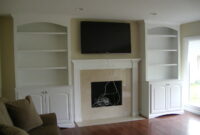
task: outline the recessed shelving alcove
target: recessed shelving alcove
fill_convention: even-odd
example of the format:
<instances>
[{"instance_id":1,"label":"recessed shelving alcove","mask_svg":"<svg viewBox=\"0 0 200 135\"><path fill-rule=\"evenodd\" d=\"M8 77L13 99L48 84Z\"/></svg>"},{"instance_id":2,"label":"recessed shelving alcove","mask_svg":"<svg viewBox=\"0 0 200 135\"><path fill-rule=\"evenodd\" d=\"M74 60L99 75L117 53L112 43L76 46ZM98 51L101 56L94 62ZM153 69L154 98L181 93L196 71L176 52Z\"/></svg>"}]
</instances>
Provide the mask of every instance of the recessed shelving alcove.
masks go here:
<instances>
[{"instance_id":1,"label":"recessed shelving alcove","mask_svg":"<svg viewBox=\"0 0 200 135\"><path fill-rule=\"evenodd\" d=\"M63 26L51 23L40 22L36 23L32 23L21 25L17 27L15 53L16 51L16 83L17 87L30 86L34 86L63 85L67 85L68 81L68 72L67 65L68 61L67 54L67 28Z\"/></svg>"},{"instance_id":2,"label":"recessed shelving alcove","mask_svg":"<svg viewBox=\"0 0 200 135\"><path fill-rule=\"evenodd\" d=\"M147 73L146 80L150 81L151 80L162 80L177 79L178 77L178 32L175 30L171 28L165 27L156 27L147 30L147 44L146 48L147 62Z\"/></svg>"}]
</instances>

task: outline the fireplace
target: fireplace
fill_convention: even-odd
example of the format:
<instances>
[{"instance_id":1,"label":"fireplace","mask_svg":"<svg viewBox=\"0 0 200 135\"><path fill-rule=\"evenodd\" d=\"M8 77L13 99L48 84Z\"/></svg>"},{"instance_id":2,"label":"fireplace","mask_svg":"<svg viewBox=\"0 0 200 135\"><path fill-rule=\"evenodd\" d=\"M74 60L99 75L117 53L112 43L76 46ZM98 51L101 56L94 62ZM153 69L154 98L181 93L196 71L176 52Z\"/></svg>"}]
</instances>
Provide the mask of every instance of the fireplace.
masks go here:
<instances>
[{"instance_id":1,"label":"fireplace","mask_svg":"<svg viewBox=\"0 0 200 135\"><path fill-rule=\"evenodd\" d=\"M87 122L95 120L109 119L114 118L114 119L119 118L130 116L134 117L138 115L138 63L141 59L94 59L90 60L73 60L74 74L73 73L74 85L74 109L75 121L80 124L81 123ZM122 88L121 93L121 103L115 104L112 107L106 104L108 100L104 97L105 101L101 102L105 104L99 104L97 107L92 107L92 90L91 90L93 82L104 82L108 81L112 82L114 80L121 81L120 87ZM100 100L104 98L99 98ZM97 100L98 98L99 96L97 96Z\"/></svg>"},{"instance_id":2,"label":"fireplace","mask_svg":"<svg viewBox=\"0 0 200 135\"><path fill-rule=\"evenodd\" d=\"M106 81L104 82L92 82L91 85L91 105L93 108L96 107L113 106L122 105L122 81Z\"/></svg>"}]
</instances>

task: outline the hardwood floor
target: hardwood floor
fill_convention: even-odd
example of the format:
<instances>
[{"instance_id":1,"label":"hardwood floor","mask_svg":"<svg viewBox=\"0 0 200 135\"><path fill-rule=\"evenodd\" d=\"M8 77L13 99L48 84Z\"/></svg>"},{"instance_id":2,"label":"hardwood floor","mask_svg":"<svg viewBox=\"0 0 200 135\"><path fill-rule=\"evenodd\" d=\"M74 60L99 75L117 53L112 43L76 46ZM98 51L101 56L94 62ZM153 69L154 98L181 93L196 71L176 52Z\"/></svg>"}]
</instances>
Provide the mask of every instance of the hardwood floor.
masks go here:
<instances>
[{"instance_id":1,"label":"hardwood floor","mask_svg":"<svg viewBox=\"0 0 200 135\"><path fill-rule=\"evenodd\" d=\"M200 135L200 116L187 112L183 113L185 114L179 115L173 115L160 117L158 118L141 120L137 121L120 123L103 125L93 126L83 127L79 128L79 127L69 129L65 129L61 130L62 134L63 135Z\"/></svg>"}]
</instances>

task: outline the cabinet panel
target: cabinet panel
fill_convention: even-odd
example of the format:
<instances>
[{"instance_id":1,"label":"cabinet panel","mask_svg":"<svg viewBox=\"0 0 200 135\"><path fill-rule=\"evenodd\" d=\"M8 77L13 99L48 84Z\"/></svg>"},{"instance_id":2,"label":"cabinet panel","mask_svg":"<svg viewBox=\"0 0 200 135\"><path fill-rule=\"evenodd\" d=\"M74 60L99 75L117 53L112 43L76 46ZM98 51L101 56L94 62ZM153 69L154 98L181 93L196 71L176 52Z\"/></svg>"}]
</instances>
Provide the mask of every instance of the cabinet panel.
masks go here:
<instances>
[{"instance_id":1,"label":"cabinet panel","mask_svg":"<svg viewBox=\"0 0 200 135\"><path fill-rule=\"evenodd\" d=\"M56 113L58 122L60 123L66 121L70 120L69 119L70 112L69 111L69 96L67 94L61 93L55 94L56 93L52 94L47 94L47 97L48 101L47 101L49 105L48 108L48 113Z\"/></svg>"},{"instance_id":2,"label":"cabinet panel","mask_svg":"<svg viewBox=\"0 0 200 135\"><path fill-rule=\"evenodd\" d=\"M183 112L182 109L182 88L180 83L178 82L169 82L165 81L167 82L157 82L151 83L151 95L150 100L151 98L151 105L150 103L151 108L151 112L150 112L152 116L159 116L167 114L178 114Z\"/></svg>"},{"instance_id":3,"label":"cabinet panel","mask_svg":"<svg viewBox=\"0 0 200 135\"><path fill-rule=\"evenodd\" d=\"M161 85L152 85L152 92L151 90L152 98L152 113L161 112L165 111L166 107L166 90L165 86Z\"/></svg>"},{"instance_id":4,"label":"cabinet panel","mask_svg":"<svg viewBox=\"0 0 200 135\"><path fill-rule=\"evenodd\" d=\"M170 109L172 110L177 109L181 109L182 103L182 95L181 86L177 84L173 85L172 85L170 89Z\"/></svg>"},{"instance_id":5,"label":"cabinet panel","mask_svg":"<svg viewBox=\"0 0 200 135\"><path fill-rule=\"evenodd\" d=\"M73 127L74 125L73 121L72 106L71 87L63 86L56 86L54 87L50 87L32 88L21 88L17 89L18 93L18 99L24 98L28 95L30 95L31 96L37 111L40 114L52 113L56 113L58 125L61 127Z\"/></svg>"},{"instance_id":6,"label":"cabinet panel","mask_svg":"<svg viewBox=\"0 0 200 135\"><path fill-rule=\"evenodd\" d=\"M61 128L62 127L72 126L73 122L72 115L72 110L71 91L71 87L61 86L59 87L52 87L45 90L46 96L47 112L50 113L56 113L58 124Z\"/></svg>"},{"instance_id":7,"label":"cabinet panel","mask_svg":"<svg viewBox=\"0 0 200 135\"><path fill-rule=\"evenodd\" d=\"M31 96L35 107L38 113L41 114L45 113L45 110L44 99L45 101L42 89L28 89L26 90L20 90L18 93L18 99L20 99L24 98L29 95L30 96Z\"/></svg>"},{"instance_id":8,"label":"cabinet panel","mask_svg":"<svg viewBox=\"0 0 200 135\"><path fill-rule=\"evenodd\" d=\"M43 98L43 96L41 95L35 95L31 94L30 96L31 96L36 109L39 114L43 114L44 112Z\"/></svg>"}]
</instances>

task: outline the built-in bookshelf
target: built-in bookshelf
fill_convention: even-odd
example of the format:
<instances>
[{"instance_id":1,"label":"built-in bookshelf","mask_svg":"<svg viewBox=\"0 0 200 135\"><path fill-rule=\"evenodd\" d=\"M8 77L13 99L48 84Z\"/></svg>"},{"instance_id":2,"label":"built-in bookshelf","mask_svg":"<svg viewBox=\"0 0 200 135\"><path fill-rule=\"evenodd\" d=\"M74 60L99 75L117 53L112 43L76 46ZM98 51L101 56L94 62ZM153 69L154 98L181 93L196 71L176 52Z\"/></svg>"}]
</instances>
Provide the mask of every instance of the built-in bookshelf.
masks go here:
<instances>
[{"instance_id":1,"label":"built-in bookshelf","mask_svg":"<svg viewBox=\"0 0 200 135\"><path fill-rule=\"evenodd\" d=\"M153 80L163 80L178 79L178 32L174 29L166 27L155 27L147 30L147 34L146 53L146 65L147 65L146 69L147 73L146 76L146 80L150 81Z\"/></svg>"},{"instance_id":2,"label":"built-in bookshelf","mask_svg":"<svg viewBox=\"0 0 200 135\"><path fill-rule=\"evenodd\" d=\"M152 118L164 115L171 114L183 114L182 91L182 85L179 79L179 25L161 24L157 24L152 22L144 21L139 22L140 33L141 55L142 59L141 86L141 112L140 110L141 115L148 118Z\"/></svg>"},{"instance_id":3,"label":"built-in bookshelf","mask_svg":"<svg viewBox=\"0 0 200 135\"><path fill-rule=\"evenodd\" d=\"M16 83L17 87L30 86L43 86L67 85L68 81L68 63L67 52L68 54L67 45L67 28L63 26L55 24L49 23L31 23L27 24L21 25L17 27L15 52L16 56Z\"/></svg>"}]
</instances>

